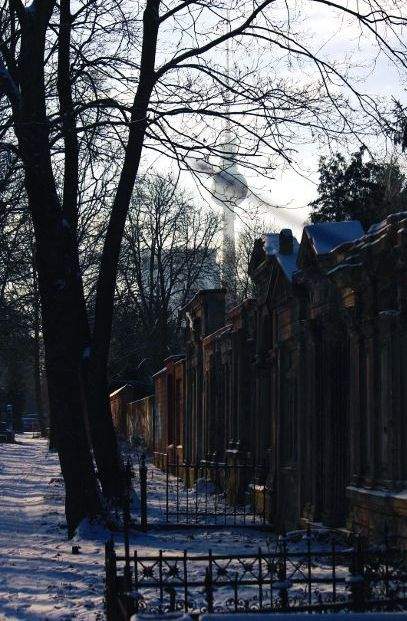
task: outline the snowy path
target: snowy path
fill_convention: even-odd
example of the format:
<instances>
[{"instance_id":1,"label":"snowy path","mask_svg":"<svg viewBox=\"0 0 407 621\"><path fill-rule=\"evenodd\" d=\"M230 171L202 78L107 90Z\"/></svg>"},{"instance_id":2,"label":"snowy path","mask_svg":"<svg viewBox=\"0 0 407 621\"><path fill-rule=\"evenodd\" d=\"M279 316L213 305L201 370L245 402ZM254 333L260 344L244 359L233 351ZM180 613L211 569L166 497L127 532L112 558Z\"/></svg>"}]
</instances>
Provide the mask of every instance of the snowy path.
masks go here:
<instances>
[{"instance_id":1,"label":"snowy path","mask_svg":"<svg viewBox=\"0 0 407 621\"><path fill-rule=\"evenodd\" d=\"M80 555L72 555L72 542L67 541L64 514L64 491L57 455L48 452L46 441L32 438L27 434L18 436L16 444L0 444L0 620L37 621L59 620L100 621L104 619L103 602L104 580L104 543L111 533L100 527L82 527L74 543L80 544ZM264 552L275 546L275 537L270 533L244 528L222 527L211 530L206 528L171 530L151 530L146 534L134 533L130 542L132 552L137 549L139 556L156 556L160 549L166 554L179 554L186 550L190 553L207 555L209 548L215 554L257 554L260 546ZM165 475L150 464L148 479L148 504L151 523L162 520L165 501ZM116 533L114 537L118 553L123 555L123 538ZM315 570L318 575L325 574L328 570L323 563ZM199 560L194 573L198 576L204 567ZM294 548L301 554L304 544L301 540ZM133 454L133 462L137 464L137 458Z\"/></svg>"},{"instance_id":2,"label":"snowy path","mask_svg":"<svg viewBox=\"0 0 407 621\"><path fill-rule=\"evenodd\" d=\"M79 555L72 555L72 543L66 539L64 512L64 491L57 454L48 453L46 440L30 438L30 434L17 435L17 444L0 444L0 620L36 621L59 620L98 621L104 619L103 604L104 576L104 543L109 533L99 528L83 530L75 542L81 546ZM231 529L210 531L203 528L192 531L152 531L146 535L136 534L131 539L131 549L137 548L140 554L156 554L160 548L167 551L190 551L206 553L209 547L216 553L254 549L266 543L266 534ZM165 497L165 475L149 465L149 512L152 523L160 517ZM116 534L115 538L118 548L122 548L122 538Z\"/></svg>"},{"instance_id":3,"label":"snowy path","mask_svg":"<svg viewBox=\"0 0 407 621\"><path fill-rule=\"evenodd\" d=\"M30 433L17 436L17 444L0 444L0 619L32 620L42 621L57 619L67 621L73 619L92 621L103 618L103 570L104 556L103 541L92 540L81 543L81 555L71 555L71 543L67 541L64 518L63 489L57 455L48 452L46 440L30 439Z\"/></svg>"}]
</instances>

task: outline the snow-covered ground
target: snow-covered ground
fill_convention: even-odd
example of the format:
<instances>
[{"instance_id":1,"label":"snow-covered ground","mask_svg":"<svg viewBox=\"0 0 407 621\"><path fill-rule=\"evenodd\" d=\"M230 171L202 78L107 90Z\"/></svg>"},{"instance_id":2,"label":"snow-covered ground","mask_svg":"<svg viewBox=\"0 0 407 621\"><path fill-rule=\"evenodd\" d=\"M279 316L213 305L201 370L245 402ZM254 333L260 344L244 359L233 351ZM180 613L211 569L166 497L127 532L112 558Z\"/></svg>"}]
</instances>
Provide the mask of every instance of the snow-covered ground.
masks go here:
<instances>
[{"instance_id":1,"label":"snow-covered ground","mask_svg":"<svg viewBox=\"0 0 407 621\"><path fill-rule=\"evenodd\" d=\"M104 544L111 533L100 527L82 526L74 541L67 541L64 514L64 489L57 455L48 452L46 440L30 438L30 434L18 435L16 444L0 444L0 620L36 621L59 620L99 621L104 619ZM173 530L158 530L157 526L146 534L133 533L130 541L131 551L137 550L139 556L157 556L159 549L165 554L181 555L185 549L189 553L207 555L210 548L213 554L256 555L260 547L264 553L276 546L276 539L271 533L230 527ZM165 504L165 475L149 464L148 483L149 518L152 523L162 521ZM198 578L207 564L199 562L193 566L192 577ZM117 552L123 555L123 538L117 532L114 536ZM328 567L318 563L316 572L320 577L328 571ZM303 553L304 542L300 540L295 546L297 553ZM72 545L80 545L80 554L72 554ZM146 597L154 599L154 594L147 588ZM204 594L193 597L204 600Z\"/></svg>"},{"instance_id":2,"label":"snow-covered ground","mask_svg":"<svg viewBox=\"0 0 407 621\"><path fill-rule=\"evenodd\" d=\"M44 621L48 619L92 621L103 619L103 586L104 548L102 539L80 541L81 549L79 555L72 555L72 542L67 541L64 517L64 493L57 454L48 452L46 440L32 439L28 433L17 436L17 444L0 444L0 619L33 620Z\"/></svg>"},{"instance_id":3,"label":"snow-covered ground","mask_svg":"<svg viewBox=\"0 0 407 621\"><path fill-rule=\"evenodd\" d=\"M170 609L171 592L175 599L175 606L183 608L185 601L185 580L190 583L187 598L190 610L205 612L207 604L204 585L209 549L212 553L214 586L213 601L215 609L229 610L235 607L233 580L238 583L238 607L259 608L260 597L265 607L271 606L271 592L274 606L280 594L277 567L278 557L283 551L283 543L273 532L257 528L234 527L233 510L228 508L229 517L225 526L222 518L223 496L213 485L210 493L203 479L198 479L198 491L193 485L188 494L191 513L188 525L194 524L195 494L199 497L197 504L201 514L201 523L207 519L205 508L207 499L212 511L217 505L220 510L215 527L183 528L163 530L158 524L165 522L166 508L166 475L149 463L147 483L148 513L149 524L155 528L146 535L140 535L130 543L131 558L137 549L138 585L136 591L141 611L152 612ZM313 552L311 566L308 566L308 539L305 531L294 531L288 534L285 543L290 556L287 560L287 579L290 584L289 595L291 605L306 605L310 598L312 602L331 601L333 596L330 533L322 528L312 532L309 542ZM185 511L187 492L182 481L170 475L169 482L169 504L172 509L171 522L176 527L175 507L178 499L179 506ZM336 577L344 580L350 571L340 562L339 553L347 548L339 537L336 550ZM347 590L344 581L336 584L336 599L347 599ZM166 584L162 592L159 587L160 563L158 550L162 551L161 571ZM116 553L123 559L124 553L123 546L119 540L116 544ZM246 524L254 525L248 505L243 515L248 518ZM309 575L312 571L312 586L310 594L305 581ZM119 576L124 574L124 564L122 559L118 564ZM262 575L262 589L258 584L259 570ZM134 452L133 463L137 464L137 456ZM135 565L132 559L131 568L134 573ZM137 490L137 465L135 469Z\"/></svg>"},{"instance_id":4,"label":"snow-covered ground","mask_svg":"<svg viewBox=\"0 0 407 621\"><path fill-rule=\"evenodd\" d=\"M48 452L46 440L31 438L30 434L18 435L16 444L0 444L0 620L7 619L40 621L63 620L95 621L104 619L103 601L104 587L104 544L110 533L99 528L82 528L74 542L67 540L64 515L64 491L57 454ZM131 550L137 548L139 555L154 555L160 550L177 552L186 549L190 552L206 554L210 547L215 554L251 551L267 545L268 534L230 528L226 530L163 531L155 530L145 535L134 534L131 539ZM158 521L165 501L164 475L149 465L149 506L151 521ZM122 536L114 534L118 549L122 550ZM72 554L72 544L80 544L80 555Z\"/></svg>"}]
</instances>

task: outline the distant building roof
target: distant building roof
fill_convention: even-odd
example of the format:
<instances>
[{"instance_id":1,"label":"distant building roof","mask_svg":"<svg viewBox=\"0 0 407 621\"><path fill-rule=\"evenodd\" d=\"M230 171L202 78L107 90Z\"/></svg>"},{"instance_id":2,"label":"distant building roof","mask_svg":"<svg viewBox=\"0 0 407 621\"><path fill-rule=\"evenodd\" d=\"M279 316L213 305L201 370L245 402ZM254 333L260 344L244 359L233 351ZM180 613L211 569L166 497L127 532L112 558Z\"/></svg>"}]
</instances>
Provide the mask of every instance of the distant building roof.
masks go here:
<instances>
[{"instance_id":1,"label":"distant building roof","mask_svg":"<svg viewBox=\"0 0 407 621\"><path fill-rule=\"evenodd\" d=\"M310 241L317 255L325 254L344 243L351 242L363 236L364 232L362 225L359 221L345 221L341 222L325 222L304 226L304 233Z\"/></svg>"}]
</instances>

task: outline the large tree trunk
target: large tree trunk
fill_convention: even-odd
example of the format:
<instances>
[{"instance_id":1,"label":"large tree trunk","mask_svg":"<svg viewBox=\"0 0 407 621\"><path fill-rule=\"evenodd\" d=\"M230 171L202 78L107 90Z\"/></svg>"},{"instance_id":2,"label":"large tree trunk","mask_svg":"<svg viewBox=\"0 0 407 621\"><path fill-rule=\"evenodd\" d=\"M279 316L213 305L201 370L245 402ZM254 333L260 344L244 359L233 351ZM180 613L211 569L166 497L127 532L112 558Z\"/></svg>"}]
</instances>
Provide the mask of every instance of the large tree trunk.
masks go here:
<instances>
[{"instance_id":1,"label":"large tree trunk","mask_svg":"<svg viewBox=\"0 0 407 621\"><path fill-rule=\"evenodd\" d=\"M90 333L85 300L78 253L73 252L77 276L77 296L82 312L80 318L82 346L82 374L84 379L87 409L91 414L89 429L99 478L105 497L114 502L121 494L122 473L115 433L112 423L108 401L106 376L103 381L96 384L88 380L88 358L87 353L90 349ZM57 84L65 147L64 181L63 192L63 215L65 223L70 226L72 239L77 240L79 175L79 149L72 93L72 87L70 71L70 50L72 23L70 0L60 0L60 24L58 46L58 79Z\"/></svg>"},{"instance_id":2,"label":"large tree trunk","mask_svg":"<svg viewBox=\"0 0 407 621\"><path fill-rule=\"evenodd\" d=\"M75 245L70 228L65 226L61 207L58 198L51 164L48 121L46 111L43 67L46 29L55 3L45 0L41 4L35 3L34 10L25 10L21 22L21 49L19 61L19 72L21 99L18 111L14 109L17 138L25 169L25 182L29 205L33 220L36 244L36 262L42 311L43 328L50 408L56 432L57 445L66 492L66 513L69 535L73 534L74 530L82 519L96 515L100 510L97 483L90 449L85 428L81 371L82 346L81 323L83 312L78 295L76 263L72 251Z\"/></svg>"},{"instance_id":3,"label":"large tree trunk","mask_svg":"<svg viewBox=\"0 0 407 621\"><path fill-rule=\"evenodd\" d=\"M72 331L66 330L65 336L51 326L51 329L45 330L46 361L50 407L55 427L57 446L66 491L65 508L69 535L72 536L79 523L86 518L92 518L100 514L101 509L93 463L87 437L84 420L83 399L83 392L78 362L69 341L72 336ZM49 323L55 323L54 319L50 318Z\"/></svg>"},{"instance_id":4,"label":"large tree trunk","mask_svg":"<svg viewBox=\"0 0 407 621\"><path fill-rule=\"evenodd\" d=\"M116 442L109 410L107 386L107 370L113 313L114 295L120 249L126 219L140 161L147 124L147 111L155 79L154 69L159 21L159 10L160 0L147 0L143 18L144 31L140 71L140 80L133 104L130 127L124 162L110 218L104 245L98 282L95 315L95 324L92 343L89 371L90 402L88 412L94 449L103 453L97 462L109 467L108 456L114 455L111 443ZM112 475L112 471L107 467L103 471L99 469L99 475L104 485L115 493L117 482Z\"/></svg>"},{"instance_id":5,"label":"large tree trunk","mask_svg":"<svg viewBox=\"0 0 407 621\"><path fill-rule=\"evenodd\" d=\"M98 475L105 498L112 503L117 503L122 497L124 490L123 470L119 455L116 434L111 416L106 373L102 371L99 376L95 372L88 374L87 389L87 403L90 433L96 462Z\"/></svg>"}]
</instances>

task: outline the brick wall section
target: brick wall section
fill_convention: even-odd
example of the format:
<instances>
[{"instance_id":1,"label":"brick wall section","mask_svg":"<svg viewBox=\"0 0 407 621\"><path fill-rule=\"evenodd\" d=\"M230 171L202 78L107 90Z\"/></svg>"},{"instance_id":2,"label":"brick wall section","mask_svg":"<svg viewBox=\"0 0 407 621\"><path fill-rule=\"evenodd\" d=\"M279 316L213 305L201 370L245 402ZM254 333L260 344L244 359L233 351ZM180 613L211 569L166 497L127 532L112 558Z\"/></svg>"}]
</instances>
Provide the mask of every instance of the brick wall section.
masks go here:
<instances>
[{"instance_id":1,"label":"brick wall section","mask_svg":"<svg viewBox=\"0 0 407 621\"><path fill-rule=\"evenodd\" d=\"M152 395L128 404L128 437L133 443L142 440L148 452L153 453L155 449L155 399L154 395Z\"/></svg>"}]
</instances>

